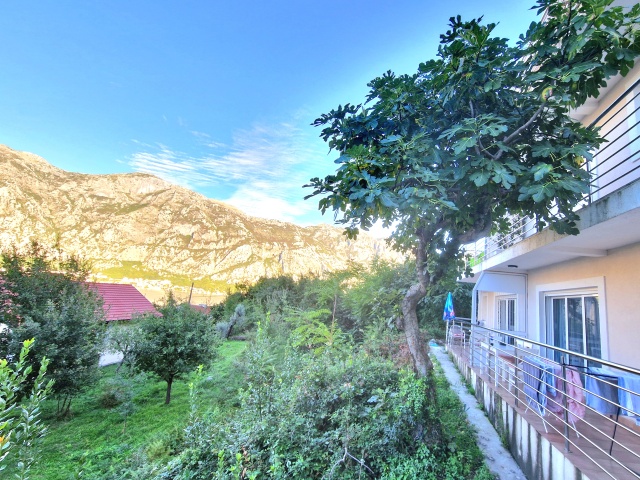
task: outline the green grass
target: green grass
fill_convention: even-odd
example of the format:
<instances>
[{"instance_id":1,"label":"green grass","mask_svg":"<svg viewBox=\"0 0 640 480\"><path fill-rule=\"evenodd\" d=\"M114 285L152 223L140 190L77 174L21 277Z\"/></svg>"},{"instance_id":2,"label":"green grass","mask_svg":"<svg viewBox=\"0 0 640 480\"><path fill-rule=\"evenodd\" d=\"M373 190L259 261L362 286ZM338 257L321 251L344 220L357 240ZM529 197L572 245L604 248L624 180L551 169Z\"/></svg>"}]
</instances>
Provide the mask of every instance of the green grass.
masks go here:
<instances>
[{"instance_id":1,"label":"green grass","mask_svg":"<svg viewBox=\"0 0 640 480\"><path fill-rule=\"evenodd\" d=\"M72 401L72 418L58 421L55 416L56 404L55 400L48 400L43 409L43 421L49 425L49 430L43 441L41 461L32 471L32 479L65 480L76 477L93 479L118 478L117 471L127 465L134 465L138 459L146 458L161 461L171 454L172 442L181 436L189 414L189 380L175 381L172 390L172 399L170 405L164 405L166 383L150 378L135 383L133 400L134 408L132 414L126 418L117 407L109 409L102 406L100 399L110 379L115 378L115 366L103 368L103 376L99 384ZM221 345L217 359L205 374L205 386L201 390L201 400L226 411L236 408L236 391L242 382L232 366L234 361L245 350L245 343L230 341Z\"/></svg>"}]
</instances>

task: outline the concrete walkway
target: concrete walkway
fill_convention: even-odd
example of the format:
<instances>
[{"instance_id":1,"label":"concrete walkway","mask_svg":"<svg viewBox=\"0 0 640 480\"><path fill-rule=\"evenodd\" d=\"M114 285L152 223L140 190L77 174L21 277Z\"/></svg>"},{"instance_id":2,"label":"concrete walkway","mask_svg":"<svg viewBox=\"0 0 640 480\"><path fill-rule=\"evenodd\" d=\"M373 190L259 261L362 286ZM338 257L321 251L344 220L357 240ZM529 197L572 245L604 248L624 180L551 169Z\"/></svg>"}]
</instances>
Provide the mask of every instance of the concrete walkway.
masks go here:
<instances>
[{"instance_id":1,"label":"concrete walkway","mask_svg":"<svg viewBox=\"0 0 640 480\"><path fill-rule=\"evenodd\" d=\"M442 346L431 346L430 349L432 354L439 362L452 389L467 408L467 415L470 422L475 428L477 432L478 444L485 457L485 461L490 471L501 480L526 480L525 476L509 452L504 447L499 436L485 414L480 408L476 398L468 392L460 374Z\"/></svg>"},{"instance_id":2,"label":"concrete walkway","mask_svg":"<svg viewBox=\"0 0 640 480\"><path fill-rule=\"evenodd\" d=\"M110 365L121 362L123 357L122 353L118 352L116 353L102 353L99 360L99 367Z\"/></svg>"}]
</instances>

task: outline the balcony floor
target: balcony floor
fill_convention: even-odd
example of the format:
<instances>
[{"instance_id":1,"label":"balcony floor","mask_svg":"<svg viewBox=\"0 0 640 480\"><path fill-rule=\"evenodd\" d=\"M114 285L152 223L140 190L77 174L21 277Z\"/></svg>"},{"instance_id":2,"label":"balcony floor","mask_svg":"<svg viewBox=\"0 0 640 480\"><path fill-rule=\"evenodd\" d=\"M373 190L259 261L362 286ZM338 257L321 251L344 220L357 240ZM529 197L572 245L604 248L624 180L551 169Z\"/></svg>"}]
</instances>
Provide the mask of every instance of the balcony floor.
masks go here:
<instances>
[{"instance_id":1,"label":"balcony floor","mask_svg":"<svg viewBox=\"0 0 640 480\"><path fill-rule=\"evenodd\" d=\"M494 372L474 367L476 374L486 382L490 384L502 398L519 412L533 428L569 458L574 465L592 480L612 478L617 480L640 479L640 426L636 426L632 418L620 415L612 452L612 458L608 456L614 425L611 420L587 408L584 418L576 422L577 432L570 426L569 438L570 442L569 452L565 452L564 423L562 418L547 412L543 419L535 409L529 408L523 393L518 391L517 403L514 385L508 390L502 385L507 383L503 382L496 386ZM451 353L466 360L469 366L468 351L457 344L449 347Z\"/></svg>"}]
</instances>

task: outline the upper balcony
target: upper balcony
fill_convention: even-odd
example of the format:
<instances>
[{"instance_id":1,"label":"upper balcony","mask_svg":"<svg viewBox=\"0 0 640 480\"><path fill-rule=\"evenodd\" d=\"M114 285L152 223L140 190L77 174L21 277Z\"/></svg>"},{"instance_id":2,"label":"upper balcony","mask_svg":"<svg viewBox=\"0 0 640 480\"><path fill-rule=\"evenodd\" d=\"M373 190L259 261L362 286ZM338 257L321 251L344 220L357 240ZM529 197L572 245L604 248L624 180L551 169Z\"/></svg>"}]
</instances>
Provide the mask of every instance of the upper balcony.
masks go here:
<instances>
[{"instance_id":1,"label":"upper balcony","mask_svg":"<svg viewBox=\"0 0 640 480\"><path fill-rule=\"evenodd\" d=\"M589 192L576 208L581 218L579 224L580 234L576 236L559 235L549 229L537 230L535 219L527 217L512 217L512 230L505 234L488 237L465 247L471 255L472 270L476 273L490 268L495 271L508 271L510 265L517 265L520 272L585 256L605 256L608 250L635 243L640 241L640 64L627 77L613 79L600 96L573 112L573 116L584 123L599 127L602 135L607 141L585 166L591 175Z\"/></svg>"}]
</instances>

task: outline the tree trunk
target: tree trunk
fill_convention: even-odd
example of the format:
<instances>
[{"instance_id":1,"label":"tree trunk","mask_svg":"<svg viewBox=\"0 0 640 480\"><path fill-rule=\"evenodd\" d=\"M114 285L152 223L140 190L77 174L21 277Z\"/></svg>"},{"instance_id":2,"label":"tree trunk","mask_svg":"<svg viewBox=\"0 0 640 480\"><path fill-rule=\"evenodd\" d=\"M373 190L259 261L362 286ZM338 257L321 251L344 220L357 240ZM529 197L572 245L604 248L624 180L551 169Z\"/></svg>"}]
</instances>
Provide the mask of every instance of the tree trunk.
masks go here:
<instances>
[{"instance_id":1,"label":"tree trunk","mask_svg":"<svg viewBox=\"0 0 640 480\"><path fill-rule=\"evenodd\" d=\"M228 327L224 335L224 340L228 340L230 336L237 321L237 317L234 312L234 314L230 318Z\"/></svg>"},{"instance_id":2,"label":"tree trunk","mask_svg":"<svg viewBox=\"0 0 640 480\"><path fill-rule=\"evenodd\" d=\"M165 405L166 405L170 404L171 396L171 390L173 381L173 377L170 377L167 381L167 388L165 401Z\"/></svg>"},{"instance_id":3,"label":"tree trunk","mask_svg":"<svg viewBox=\"0 0 640 480\"><path fill-rule=\"evenodd\" d=\"M428 349L420 333L419 324L416 310L418 302L426 295L428 286L431 279L425 268L426 262L426 249L427 243L425 238L428 238L423 231L419 230L416 232L418 239L418 245L415 251L416 261L416 272L419 282L411 286L407 292L402 302L402 309L405 335L409 349L414 361L414 367L419 376L426 377L433 371L433 365L428 354Z\"/></svg>"},{"instance_id":4,"label":"tree trunk","mask_svg":"<svg viewBox=\"0 0 640 480\"><path fill-rule=\"evenodd\" d=\"M418 302L426 295L426 289L422 283L418 283L411 286L407 292L402 302L402 307L404 327L405 334L408 346L414 361L414 366L419 376L424 377L428 376L433 369L433 365L428 354L427 346L420 333L419 324L416 310Z\"/></svg>"},{"instance_id":5,"label":"tree trunk","mask_svg":"<svg viewBox=\"0 0 640 480\"><path fill-rule=\"evenodd\" d=\"M433 364L428 353L428 346L424 341L420 332L417 314L417 304L426 294L429 277L424 270L424 254L417 253L417 274L420 281L409 288L402 302L402 308L405 336L414 361L414 366L418 376L426 379L426 395L429 405L435 406L437 401L437 393L433 373ZM424 422L419 422L414 433L415 439L420 439L428 444L440 444L442 437L442 428L438 417L433 414L436 410L431 410Z\"/></svg>"}]
</instances>

